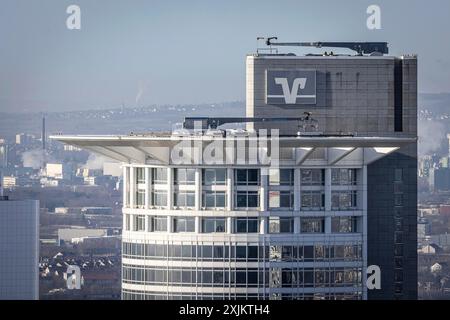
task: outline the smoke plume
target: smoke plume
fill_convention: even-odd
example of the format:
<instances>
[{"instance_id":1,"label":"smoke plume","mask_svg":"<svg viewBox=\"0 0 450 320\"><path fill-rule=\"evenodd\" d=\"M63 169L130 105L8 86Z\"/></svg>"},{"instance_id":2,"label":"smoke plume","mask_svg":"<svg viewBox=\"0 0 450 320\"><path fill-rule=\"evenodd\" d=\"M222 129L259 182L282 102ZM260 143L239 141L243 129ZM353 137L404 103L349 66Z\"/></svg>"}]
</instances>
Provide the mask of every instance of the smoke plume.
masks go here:
<instances>
[{"instance_id":1,"label":"smoke plume","mask_svg":"<svg viewBox=\"0 0 450 320\"><path fill-rule=\"evenodd\" d=\"M26 167L30 167L34 169L38 169L42 167L45 159L44 156L44 151L41 149L35 149L27 151L26 151L22 154L22 158L23 166Z\"/></svg>"},{"instance_id":2,"label":"smoke plume","mask_svg":"<svg viewBox=\"0 0 450 320\"><path fill-rule=\"evenodd\" d=\"M435 120L423 119L418 122L418 131L419 139L418 152L420 156L436 153L444 155L448 154L448 142L446 134L448 133L444 124L441 122Z\"/></svg>"}]
</instances>

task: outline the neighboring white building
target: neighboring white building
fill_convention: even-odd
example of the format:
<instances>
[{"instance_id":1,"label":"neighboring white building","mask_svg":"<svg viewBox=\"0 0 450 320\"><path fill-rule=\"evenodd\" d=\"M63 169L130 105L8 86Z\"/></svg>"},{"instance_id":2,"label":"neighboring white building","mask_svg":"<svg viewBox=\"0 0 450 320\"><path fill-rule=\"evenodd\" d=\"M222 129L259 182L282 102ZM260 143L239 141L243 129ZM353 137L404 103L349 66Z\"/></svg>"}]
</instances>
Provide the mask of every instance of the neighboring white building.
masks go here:
<instances>
[{"instance_id":1,"label":"neighboring white building","mask_svg":"<svg viewBox=\"0 0 450 320\"><path fill-rule=\"evenodd\" d=\"M56 179L60 180L71 179L72 175L72 170L70 166L66 164L54 163L47 163L46 166L46 173L47 177Z\"/></svg>"},{"instance_id":2,"label":"neighboring white building","mask_svg":"<svg viewBox=\"0 0 450 320\"><path fill-rule=\"evenodd\" d=\"M18 184L18 178L13 176L3 176L3 184L4 188L13 188L17 186Z\"/></svg>"},{"instance_id":3,"label":"neighboring white building","mask_svg":"<svg viewBox=\"0 0 450 320\"><path fill-rule=\"evenodd\" d=\"M70 243L74 241L74 239L76 239L88 237L100 237L107 236L107 230L105 229L77 228L62 228L58 229L58 242L61 246L62 242L66 242Z\"/></svg>"},{"instance_id":4,"label":"neighboring white building","mask_svg":"<svg viewBox=\"0 0 450 320\"><path fill-rule=\"evenodd\" d=\"M39 272L38 268L39 258L39 201L35 200L26 200L20 201L4 199L0 201L0 300L18 299L19 300L35 300L39 299Z\"/></svg>"}]
</instances>

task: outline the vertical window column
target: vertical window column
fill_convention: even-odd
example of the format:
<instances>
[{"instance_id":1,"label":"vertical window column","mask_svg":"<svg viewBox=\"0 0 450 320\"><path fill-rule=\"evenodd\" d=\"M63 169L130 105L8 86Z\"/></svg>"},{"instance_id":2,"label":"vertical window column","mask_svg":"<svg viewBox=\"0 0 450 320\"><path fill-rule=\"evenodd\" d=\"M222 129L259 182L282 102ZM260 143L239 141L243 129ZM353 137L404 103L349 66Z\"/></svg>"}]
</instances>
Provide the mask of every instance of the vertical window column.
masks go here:
<instances>
[{"instance_id":1,"label":"vertical window column","mask_svg":"<svg viewBox=\"0 0 450 320\"><path fill-rule=\"evenodd\" d=\"M197 233L197 234L202 232L201 227L201 220L199 216L195 216L194 227L195 233Z\"/></svg>"},{"instance_id":2,"label":"vertical window column","mask_svg":"<svg viewBox=\"0 0 450 320\"><path fill-rule=\"evenodd\" d=\"M229 234L233 233L233 222L232 217L227 217L226 220L227 226L226 233Z\"/></svg>"},{"instance_id":3,"label":"vertical window column","mask_svg":"<svg viewBox=\"0 0 450 320\"><path fill-rule=\"evenodd\" d=\"M227 171L226 189L227 197L226 195L227 203L227 211L231 211L233 210L233 206L234 192L233 188L234 180L233 182L234 177L234 173L232 168L228 168Z\"/></svg>"},{"instance_id":4,"label":"vertical window column","mask_svg":"<svg viewBox=\"0 0 450 320\"><path fill-rule=\"evenodd\" d=\"M299 211L300 209L300 201L301 197L300 192L300 170L301 169L298 168L294 169L294 211Z\"/></svg>"},{"instance_id":5,"label":"vertical window column","mask_svg":"<svg viewBox=\"0 0 450 320\"><path fill-rule=\"evenodd\" d=\"M136 168L134 167L130 167L129 184L128 183L129 187L130 197L129 196L130 204L129 208L135 208L135 204L136 204L135 200L136 194L136 181L135 176Z\"/></svg>"},{"instance_id":6,"label":"vertical window column","mask_svg":"<svg viewBox=\"0 0 450 320\"><path fill-rule=\"evenodd\" d=\"M362 169L361 187L362 197L362 205L361 207L363 211L362 219L362 227L361 229L363 237L362 249L363 271L362 273L363 277L362 282L366 284L367 278L367 272L366 274L367 266L367 260L368 256L367 249L367 209L368 193L367 170L367 165L364 165ZM364 286L363 295L363 299L367 299L367 288L368 287Z\"/></svg>"},{"instance_id":7,"label":"vertical window column","mask_svg":"<svg viewBox=\"0 0 450 320\"><path fill-rule=\"evenodd\" d=\"M173 228L172 225L172 216L167 216L167 233L171 233Z\"/></svg>"},{"instance_id":8,"label":"vertical window column","mask_svg":"<svg viewBox=\"0 0 450 320\"><path fill-rule=\"evenodd\" d=\"M324 227L324 232L328 234L331 233L331 216L329 216L330 210L331 212L332 202L331 195L332 173L332 169L330 168L326 168L325 171L325 180L324 178L325 186L325 210L327 214L329 215L325 216Z\"/></svg>"},{"instance_id":9,"label":"vertical window column","mask_svg":"<svg viewBox=\"0 0 450 320\"><path fill-rule=\"evenodd\" d=\"M169 168L165 169L167 170L167 206L168 210L172 210L173 208L173 169L169 167Z\"/></svg>"},{"instance_id":10,"label":"vertical window column","mask_svg":"<svg viewBox=\"0 0 450 320\"><path fill-rule=\"evenodd\" d=\"M197 168L195 172L195 210L201 210L202 202L202 170L201 168Z\"/></svg>"},{"instance_id":11,"label":"vertical window column","mask_svg":"<svg viewBox=\"0 0 450 320\"><path fill-rule=\"evenodd\" d=\"M259 231L260 229L260 234L265 234L269 233L267 231L267 217L261 217L260 220L260 224Z\"/></svg>"},{"instance_id":12,"label":"vertical window column","mask_svg":"<svg viewBox=\"0 0 450 320\"><path fill-rule=\"evenodd\" d=\"M130 215L132 214L128 215L129 217L129 229L127 230L132 231L134 230L134 215Z\"/></svg>"},{"instance_id":13,"label":"vertical window column","mask_svg":"<svg viewBox=\"0 0 450 320\"><path fill-rule=\"evenodd\" d=\"M299 232L300 234L300 217L294 217L294 233L298 234Z\"/></svg>"},{"instance_id":14,"label":"vertical window column","mask_svg":"<svg viewBox=\"0 0 450 320\"><path fill-rule=\"evenodd\" d=\"M267 197L268 193L268 173L269 175L268 169L261 169L261 176L260 195L260 210L262 211L266 211L267 209L267 205L268 201Z\"/></svg>"},{"instance_id":15,"label":"vertical window column","mask_svg":"<svg viewBox=\"0 0 450 320\"><path fill-rule=\"evenodd\" d=\"M129 205L128 200L129 190L128 186L129 182L128 175L129 171L129 167L123 165L122 187L123 189L123 207L128 207Z\"/></svg>"},{"instance_id":16,"label":"vertical window column","mask_svg":"<svg viewBox=\"0 0 450 320\"><path fill-rule=\"evenodd\" d=\"M145 183L146 181L145 190L145 209L149 209L149 208L151 204L150 198L151 198L152 187L152 183L151 181L152 177L151 172L151 168L147 167L145 169Z\"/></svg>"}]
</instances>

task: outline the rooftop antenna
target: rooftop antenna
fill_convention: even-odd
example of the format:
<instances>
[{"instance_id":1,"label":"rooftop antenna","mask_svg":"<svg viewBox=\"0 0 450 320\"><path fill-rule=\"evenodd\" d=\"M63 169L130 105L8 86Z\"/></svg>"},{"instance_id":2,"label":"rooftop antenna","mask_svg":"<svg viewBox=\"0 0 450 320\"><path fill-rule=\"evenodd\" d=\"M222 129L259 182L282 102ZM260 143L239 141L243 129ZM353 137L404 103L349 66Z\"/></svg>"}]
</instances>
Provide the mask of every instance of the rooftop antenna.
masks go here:
<instances>
[{"instance_id":1,"label":"rooftop antenna","mask_svg":"<svg viewBox=\"0 0 450 320\"><path fill-rule=\"evenodd\" d=\"M275 54L279 53L277 48L273 48L270 42L273 40L277 40L277 37L264 37L258 36L257 39L257 54L267 52L270 54L276 53ZM259 46L260 41L264 41L264 44L270 48L268 48Z\"/></svg>"}]
</instances>

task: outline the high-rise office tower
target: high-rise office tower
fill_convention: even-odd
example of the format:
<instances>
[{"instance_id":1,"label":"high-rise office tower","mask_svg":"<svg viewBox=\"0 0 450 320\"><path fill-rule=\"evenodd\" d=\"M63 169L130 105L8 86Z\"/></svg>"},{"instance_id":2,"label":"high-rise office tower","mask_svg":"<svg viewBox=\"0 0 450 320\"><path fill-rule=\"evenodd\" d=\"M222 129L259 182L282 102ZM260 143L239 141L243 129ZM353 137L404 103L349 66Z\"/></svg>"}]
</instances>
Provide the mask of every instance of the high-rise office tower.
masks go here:
<instances>
[{"instance_id":1,"label":"high-rise office tower","mask_svg":"<svg viewBox=\"0 0 450 320\"><path fill-rule=\"evenodd\" d=\"M258 53L247 56L247 118L209 118L185 119L184 129L170 134L159 133L123 136L54 136L55 139L96 152L123 162L123 268L122 297L126 299L387 299L416 298L417 275L416 246L416 152L417 140L416 105L417 83L416 58L412 56L394 57L377 54L303 56ZM381 289L367 289L367 268L372 265L379 266L381 273ZM246 122L247 130L219 130L220 125L229 122Z\"/></svg>"},{"instance_id":2,"label":"high-rise office tower","mask_svg":"<svg viewBox=\"0 0 450 320\"><path fill-rule=\"evenodd\" d=\"M35 300L39 299L39 201L33 200L8 200L8 197L0 195L0 300Z\"/></svg>"}]
</instances>

